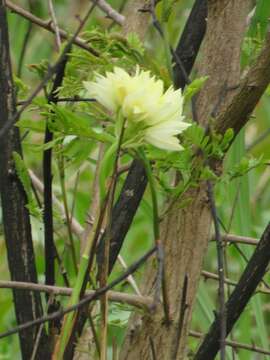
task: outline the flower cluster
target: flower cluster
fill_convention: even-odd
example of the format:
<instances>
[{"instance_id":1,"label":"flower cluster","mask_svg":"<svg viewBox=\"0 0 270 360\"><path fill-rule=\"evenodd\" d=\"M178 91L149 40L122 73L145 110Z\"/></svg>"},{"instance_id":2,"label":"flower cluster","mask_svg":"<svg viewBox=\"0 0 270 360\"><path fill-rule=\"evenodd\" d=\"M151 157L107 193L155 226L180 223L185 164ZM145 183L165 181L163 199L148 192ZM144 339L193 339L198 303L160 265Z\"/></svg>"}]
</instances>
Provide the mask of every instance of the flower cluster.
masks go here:
<instances>
[{"instance_id":1,"label":"flower cluster","mask_svg":"<svg viewBox=\"0 0 270 360\"><path fill-rule=\"evenodd\" d=\"M144 141L159 148L167 150L180 150L182 149L177 136L190 125L183 121L184 118L182 114L183 104L183 98L181 90L175 90L171 87L164 92L164 86L162 81L151 76L150 72L141 70L137 67L134 76L131 75L121 68L115 67L113 72L107 72L105 76L97 75L95 81L87 82L83 82L89 96L94 98L110 112L116 115L120 110L126 121L126 125L127 129L135 124L144 124L140 128Z\"/></svg>"}]
</instances>

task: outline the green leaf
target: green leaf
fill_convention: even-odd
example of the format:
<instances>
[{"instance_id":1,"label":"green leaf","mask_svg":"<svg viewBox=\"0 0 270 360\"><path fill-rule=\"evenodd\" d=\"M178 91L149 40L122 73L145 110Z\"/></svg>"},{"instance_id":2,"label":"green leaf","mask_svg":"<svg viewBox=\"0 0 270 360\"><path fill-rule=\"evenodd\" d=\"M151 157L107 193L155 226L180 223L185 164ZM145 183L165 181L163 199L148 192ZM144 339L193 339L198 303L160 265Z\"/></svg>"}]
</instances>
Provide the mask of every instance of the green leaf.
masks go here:
<instances>
[{"instance_id":1,"label":"green leaf","mask_svg":"<svg viewBox=\"0 0 270 360\"><path fill-rule=\"evenodd\" d=\"M209 77L207 76L203 76L205 77L198 78L191 82L186 88L184 92L185 103L189 101L195 94L199 92Z\"/></svg>"},{"instance_id":2,"label":"green leaf","mask_svg":"<svg viewBox=\"0 0 270 360\"><path fill-rule=\"evenodd\" d=\"M68 163L69 167L71 165L75 165L79 167L81 163L88 159L91 152L95 147L95 144L87 139L80 138L76 137L72 139L68 139L68 137L66 137L64 143L64 147L62 152L69 162Z\"/></svg>"},{"instance_id":3,"label":"green leaf","mask_svg":"<svg viewBox=\"0 0 270 360\"><path fill-rule=\"evenodd\" d=\"M46 123L45 119L35 120L27 118L21 118L16 124L19 128L24 129L32 130L32 131L40 133L44 133L45 129Z\"/></svg>"},{"instance_id":4,"label":"green leaf","mask_svg":"<svg viewBox=\"0 0 270 360\"><path fill-rule=\"evenodd\" d=\"M31 215L41 220L41 210L38 206L36 199L33 195L32 191L31 180L26 166L23 160L20 155L16 152L13 152L13 157L16 170L16 172L22 184L27 197L28 203L26 206L28 209Z\"/></svg>"},{"instance_id":5,"label":"green leaf","mask_svg":"<svg viewBox=\"0 0 270 360\"><path fill-rule=\"evenodd\" d=\"M137 33L131 32L132 33L128 33L127 38L128 44L129 42L130 47L137 51L142 57L145 51L144 47Z\"/></svg>"},{"instance_id":6,"label":"green leaf","mask_svg":"<svg viewBox=\"0 0 270 360\"><path fill-rule=\"evenodd\" d=\"M104 132L101 127L95 127L95 131L93 128L93 119L88 115L75 113L63 107L52 105L52 107L54 114L51 116L49 124L51 131L56 132L60 132L66 135L76 135L81 137L99 141L104 142L111 142L115 139L112 136Z\"/></svg>"},{"instance_id":7,"label":"green leaf","mask_svg":"<svg viewBox=\"0 0 270 360\"><path fill-rule=\"evenodd\" d=\"M26 95L28 91L28 87L20 78L13 74L13 79L17 92L17 97L21 96L25 96Z\"/></svg>"}]
</instances>

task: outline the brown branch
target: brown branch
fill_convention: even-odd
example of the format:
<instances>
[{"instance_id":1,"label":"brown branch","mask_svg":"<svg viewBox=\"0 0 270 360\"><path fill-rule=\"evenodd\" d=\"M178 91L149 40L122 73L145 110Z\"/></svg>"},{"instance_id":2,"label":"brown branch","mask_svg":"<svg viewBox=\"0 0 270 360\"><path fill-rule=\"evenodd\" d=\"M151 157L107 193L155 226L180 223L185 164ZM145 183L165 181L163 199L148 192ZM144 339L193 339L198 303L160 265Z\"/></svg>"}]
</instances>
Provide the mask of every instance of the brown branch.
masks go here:
<instances>
[{"instance_id":1,"label":"brown branch","mask_svg":"<svg viewBox=\"0 0 270 360\"><path fill-rule=\"evenodd\" d=\"M61 46L61 39L59 31L59 28L55 12L52 0L48 0L48 3L49 11L52 21L55 31L56 40L57 50L59 53Z\"/></svg>"},{"instance_id":2,"label":"brown branch","mask_svg":"<svg viewBox=\"0 0 270 360\"><path fill-rule=\"evenodd\" d=\"M248 245L252 245L254 246L258 245L258 239L250 237L242 236L231 234L223 234L222 237L222 241L225 243L236 243ZM214 235L211 240L211 241L215 241Z\"/></svg>"},{"instance_id":3,"label":"brown branch","mask_svg":"<svg viewBox=\"0 0 270 360\"><path fill-rule=\"evenodd\" d=\"M10 281L0 280L0 288L13 289L29 290L33 291L42 292L55 295L56 297L57 295L70 296L73 290L72 288L53 286L26 282ZM144 309L150 308L153 303L153 299L151 297L147 297L136 295L119 292L113 291L108 291L108 298L110 301L129 304L129 305ZM85 292L85 296L90 296L96 292L92 290L88 290Z\"/></svg>"},{"instance_id":4,"label":"brown branch","mask_svg":"<svg viewBox=\"0 0 270 360\"><path fill-rule=\"evenodd\" d=\"M88 9L86 14L80 23L74 34L70 37L67 43L58 59L53 66L49 67L48 70L43 79L28 98L20 109L20 110L14 113L5 123L0 129L0 140L9 131L29 105L31 104L33 100L39 93L45 87L49 81L58 70L67 54L68 54L73 43L84 26L93 10L94 10L95 4Z\"/></svg>"},{"instance_id":5,"label":"brown branch","mask_svg":"<svg viewBox=\"0 0 270 360\"><path fill-rule=\"evenodd\" d=\"M13 12L23 17L31 22L36 25L54 34L55 34L56 29L55 29L51 20L46 21L36 16L24 9L8 0L6 0L6 6ZM95 56L99 57L99 53L94 49L89 46L83 39L78 36L77 35L73 42L76 45L88 51ZM61 38L65 40L70 38L70 36L67 32L62 29L59 28L59 34Z\"/></svg>"},{"instance_id":6,"label":"brown branch","mask_svg":"<svg viewBox=\"0 0 270 360\"><path fill-rule=\"evenodd\" d=\"M268 355L270 355L270 351L267 350L256 346L229 340L227 340L225 341L226 345L227 345L237 350L241 349L258 353ZM189 330L189 336L200 339L204 337L204 334L196 331L191 330L190 332Z\"/></svg>"},{"instance_id":7,"label":"brown branch","mask_svg":"<svg viewBox=\"0 0 270 360\"><path fill-rule=\"evenodd\" d=\"M227 336L230 332L239 318L253 295L257 287L265 274L270 261L270 224L269 222L262 235L260 241L248 263L237 285L230 296L226 304L227 314ZM220 345L219 340L220 315L218 314L215 319L210 328L198 350L194 358L196 360L213 360L219 350Z\"/></svg>"},{"instance_id":8,"label":"brown branch","mask_svg":"<svg viewBox=\"0 0 270 360\"><path fill-rule=\"evenodd\" d=\"M240 83L238 92L233 98L225 110L217 117L215 129L218 133L224 134L228 128L233 128L235 137L240 130L241 130L248 120L259 100L265 91L270 81L270 32L268 32L266 37L265 44L254 65L252 65L244 78Z\"/></svg>"},{"instance_id":9,"label":"brown branch","mask_svg":"<svg viewBox=\"0 0 270 360\"><path fill-rule=\"evenodd\" d=\"M44 323L50 321L61 318L66 314L70 312L75 311L95 300L108 291L119 284L124 280L131 274L138 270L156 251L156 246L154 246L137 261L130 266L127 271L126 271L121 275L106 286L102 288L97 289L92 295L86 296L76 304L52 313L46 316L41 317L32 321L29 321L23 324L5 332L0 334L0 339L4 338L11 335L25 330Z\"/></svg>"},{"instance_id":10,"label":"brown branch","mask_svg":"<svg viewBox=\"0 0 270 360\"><path fill-rule=\"evenodd\" d=\"M207 280L208 279L216 280L217 281L219 280L219 276L217 274L203 270L202 269L201 276L203 277ZM237 282L232 280L228 278L225 278L224 283L225 281L225 284L233 286L237 286ZM256 293L260 293L269 295L270 294L270 290L269 290L265 288L260 288L256 290Z\"/></svg>"},{"instance_id":11,"label":"brown branch","mask_svg":"<svg viewBox=\"0 0 270 360\"><path fill-rule=\"evenodd\" d=\"M115 22L120 25L123 25L125 20L125 16L124 16L118 12L113 8L104 0L98 0L97 2L97 6L111 19Z\"/></svg>"}]
</instances>

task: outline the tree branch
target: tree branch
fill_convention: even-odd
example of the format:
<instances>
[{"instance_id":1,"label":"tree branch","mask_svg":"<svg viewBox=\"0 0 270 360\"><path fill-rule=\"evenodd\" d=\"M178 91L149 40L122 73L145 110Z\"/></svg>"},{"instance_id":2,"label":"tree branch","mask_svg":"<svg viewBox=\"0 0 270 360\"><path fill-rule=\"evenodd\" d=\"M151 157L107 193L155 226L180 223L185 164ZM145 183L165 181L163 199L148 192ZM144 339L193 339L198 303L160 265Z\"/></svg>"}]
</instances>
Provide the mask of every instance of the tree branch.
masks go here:
<instances>
[{"instance_id":1,"label":"tree branch","mask_svg":"<svg viewBox=\"0 0 270 360\"><path fill-rule=\"evenodd\" d=\"M97 5L105 14L106 12L107 16L113 20L118 24L122 26L123 25L125 20L125 16L124 16L118 12L113 8L104 0L99 0L97 1Z\"/></svg>"},{"instance_id":2,"label":"tree branch","mask_svg":"<svg viewBox=\"0 0 270 360\"><path fill-rule=\"evenodd\" d=\"M258 239L250 237L236 235L234 234L223 234L222 237L222 241L225 243L236 243L250 245L258 245ZM215 240L214 236L211 240L211 241L215 241Z\"/></svg>"},{"instance_id":3,"label":"tree branch","mask_svg":"<svg viewBox=\"0 0 270 360\"><path fill-rule=\"evenodd\" d=\"M70 50L71 46L75 40L88 19L88 18L94 9L95 5L94 3L88 10L74 34L70 37L66 45L58 59L53 66L49 67L48 70L43 79L24 103L19 111L15 112L5 123L0 129L0 140L6 134L17 121L21 115L32 102L33 100L46 85L53 76L58 70L63 60L66 56Z\"/></svg>"},{"instance_id":4,"label":"tree branch","mask_svg":"<svg viewBox=\"0 0 270 360\"><path fill-rule=\"evenodd\" d=\"M28 20L32 23L54 34L55 34L55 29L51 20L46 21L36 16L8 0L6 0L5 4L11 11L23 17ZM88 45L85 41L78 36L76 36L73 42L76 45L88 51L94 55L95 56L99 56L99 53ZM62 39L67 40L71 37L70 36L67 32L62 29L59 29L59 34L61 38Z\"/></svg>"},{"instance_id":5,"label":"tree branch","mask_svg":"<svg viewBox=\"0 0 270 360\"><path fill-rule=\"evenodd\" d=\"M187 21L179 42L176 48L175 53L180 60L187 74L190 74L196 58L196 56L199 50L204 36L206 31L207 5L207 0L196 0L189 17ZM174 75L174 81L175 87L183 89L186 84L186 77L179 65L175 64L173 69Z\"/></svg>"},{"instance_id":6,"label":"tree branch","mask_svg":"<svg viewBox=\"0 0 270 360\"><path fill-rule=\"evenodd\" d=\"M28 290L39 292L43 292L57 296L57 295L70 296L73 290L72 288L44 285L34 283L26 282L8 281L0 280L0 288L2 288ZM153 299L151 297L147 297L119 292L113 291L108 291L108 299L111 301L129 304L129 305L144 309L149 309L153 303ZM92 290L88 290L85 292L85 296L91 296L96 292Z\"/></svg>"},{"instance_id":7,"label":"tree branch","mask_svg":"<svg viewBox=\"0 0 270 360\"><path fill-rule=\"evenodd\" d=\"M223 134L231 127L234 131L234 136L236 136L249 119L249 117L253 111L259 100L265 91L270 82L270 32L268 32L266 38L264 46L255 63L249 70L244 78L240 83L238 92L233 98L225 110L218 116L214 127L216 132Z\"/></svg>"},{"instance_id":8,"label":"tree branch","mask_svg":"<svg viewBox=\"0 0 270 360\"><path fill-rule=\"evenodd\" d=\"M260 354L270 355L270 351L266 350L267 349L260 348L254 345L251 345L234 341L228 340L225 341L225 342L227 346L229 346L237 350L241 349L253 352ZM201 332L193 331L192 330L189 332L189 336L196 338L200 338L199 339L204 337L204 334L200 333Z\"/></svg>"},{"instance_id":9,"label":"tree branch","mask_svg":"<svg viewBox=\"0 0 270 360\"><path fill-rule=\"evenodd\" d=\"M32 321L26 322L21 325L17 327L0 334L0 339L4 338L11 335L25 330L44 323L50 321L61 318L66 314L70 312L75 311L83 307L93 301L97 299L102 295L120 283L130 275L134 273L143 264L156 252L156 246L154 246L137 261L130 266L125 272L110 283L106 286L102 288L97 289L94 293L86 297L81 300L76 304L68 307L63 310L57 311Z\"/></svg>"},{"instance_id":10,"label":"tree branch","mask_svg":"<svg viewBox=\"0 0 270 360\"><path fill-rule=\"evenodd\" d=\"M44 209L43 213L44 229L45 257L45 283L48 285L53 285L55 281L54 260L55 256L54 251L54 239L53 232L54 234L53 223L53 210L52 187L52 170L51 166L52 160L52 149L50 148L45 150L43 154L43 167L44 189ZM63 58L61 62L58 67L51 91L48 97L48 103L56 104L58 98L57 89L61 86L64 76L66 66L68 59L67 53ZM44 144L45 144L53 140L53 133L49 129L48 124L46 124Z\"/></svg>"},{"instance_id":11,"label":"tree branch","mask_svg":"<svg viewBox=\"0 0 270 360\"><path fill-rule=\"evenodd\" d=\"M257 247L247 265L237 285L226 303L227 317L227 335L228 335L245 308L265 273L270 261L270 222L266 228L261 238ZM220 346L219 342L220 334L220 314L218 314L215 320L212 324L209 331L205 337L194 358L194 360L214 360Z\"/></svg>"},{"instance_id":12,"label":"tree branch","mask_svg":"<svg viewBox=\"0 0 270 360\"><path fill-rule=\"evenodd\" d=\"M27 201L26 196L21 183L17 176L13 160L13 151L22 154L20 139L19 129L12 127L6 135L0 142L0 187L4 229L8 258L9 269L12 279L19 281L36 282L37 279L29 213L26 207ZM8 26L6 16L5 1L0 0L0 111L0 128L4 127L16 113L16 102L13 81L9 49ZM16 317L18 324L33 320L41 316L43 312L40 295L29 292L22 292L14 289L13 293ZM30 359L34 347L35 339L37 334L36 329L31 328L20 333L20 345L22 354L22 358L26 360ZM37 359L49 358L49 348L46 335L43 331L40 345L37 351Z\"/></svg>"}]
</instances>

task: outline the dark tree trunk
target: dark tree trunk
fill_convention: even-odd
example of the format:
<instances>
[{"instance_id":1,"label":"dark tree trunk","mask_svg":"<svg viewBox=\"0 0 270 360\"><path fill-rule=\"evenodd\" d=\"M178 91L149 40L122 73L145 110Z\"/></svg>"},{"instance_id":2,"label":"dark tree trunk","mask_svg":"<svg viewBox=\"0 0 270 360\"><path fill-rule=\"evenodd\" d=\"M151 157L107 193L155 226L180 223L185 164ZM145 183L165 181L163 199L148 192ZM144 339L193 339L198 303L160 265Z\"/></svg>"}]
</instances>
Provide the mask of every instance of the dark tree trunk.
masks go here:
<instances>
[{"instance_id":1,"label":"dark tree trunk","mask_svg":"<svg viewBox=\"0 0 270 360\"><path fill-rule=\"evenodd\" d=\"M37 282L37 278L31 232L31 228L29 214L26 208L26 196L22 186L16 174L11 154L15 151L21 154L20 137L18 128L13 127L6 136L1 139L0 146L0 187L4 229L8 256L8 262L10 271L11 279L16 281ZM9 50L8 29L4 1L0 0L0 127L1 129L16 111L16 105L13 85ZM36 292L18 290L13 291L16 316L18 324L30 321L42 315L42 308L40 295ZM23 359L29 360L32 354L38 329L35 327L20 332L20 343ZM37 352L36 359L48 359L48 352L44 346L46 340L43 332L40 341L40 345Z\"/></svg>"}]
</instances>

